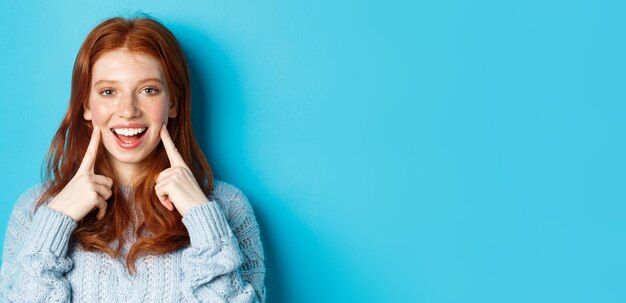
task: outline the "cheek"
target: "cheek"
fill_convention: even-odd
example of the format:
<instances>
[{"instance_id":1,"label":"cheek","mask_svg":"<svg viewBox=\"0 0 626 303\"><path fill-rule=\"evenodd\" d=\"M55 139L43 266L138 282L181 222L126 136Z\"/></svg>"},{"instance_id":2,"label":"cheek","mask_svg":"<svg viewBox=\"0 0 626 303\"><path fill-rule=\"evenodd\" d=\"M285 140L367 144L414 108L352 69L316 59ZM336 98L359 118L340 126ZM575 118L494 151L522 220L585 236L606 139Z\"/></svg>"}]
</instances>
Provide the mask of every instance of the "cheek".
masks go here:
<instances>
[{"instance_id":1,"label":"cheek","mask_svg":"<svg viewBox=\"0 0 626 303\"><path fill-rule=\"evenodd\" d=\"M92 106L91 109L92 120L93 124L99 125L103 124L111 117L112 111L109 109L103 106Z\"/></svg>"},{"instance_id":2,"label":"cheek","mask_svg":"<svg viewBox=\"0 0 626 303\"><path fill-rule=\"evenodd\" d=\"M146 112L151 118L152 122L166 122L168 117L168 105L163 103L159 103L158 105L155 105L146 110Z\"/></svg>"}]
</instances>

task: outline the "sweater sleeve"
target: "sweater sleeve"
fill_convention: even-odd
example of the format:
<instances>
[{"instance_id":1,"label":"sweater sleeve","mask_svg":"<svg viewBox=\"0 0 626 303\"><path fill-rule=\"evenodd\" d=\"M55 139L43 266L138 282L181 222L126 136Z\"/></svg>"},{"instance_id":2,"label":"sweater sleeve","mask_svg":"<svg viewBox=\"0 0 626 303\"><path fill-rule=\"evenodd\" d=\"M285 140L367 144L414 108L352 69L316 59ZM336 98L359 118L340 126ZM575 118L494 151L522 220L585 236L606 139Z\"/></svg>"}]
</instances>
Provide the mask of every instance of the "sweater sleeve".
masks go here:
<instances>
[{"instance_id":1,"label":"sweater sleeve","mask_svg":"<svg viewBox=\"0 0 626 303\"><path fill-rule=\"evenodd\" d=\"M15 205L6 231L0 279L1 284L0 295L1 302L70 302L71 290L69 283L64 274L72 268L72 261L67 257L68 243L76 224L71 218L51 209L44 205L40 206L33 215L34 206L41 192L41 187L34 187L22 195Z\"/></svg>"},{"instance_id":2,"label":"sweater sleeve","mask_svg":"<svg viewBox=\"0 0 626 303\"><path fill-rule=\"evenodd\" d=\"M265 270L263 262L263 251L259 236L259 230L253 213L248 201L240 191L229 184L229 194L223 202L228 204L229 221L217 202L213 201L190 209L182 220L189 232L191 245L183 254L183 295L190 302L265 302L265 290L263 283Z\"/></svg>"}]
</instances>

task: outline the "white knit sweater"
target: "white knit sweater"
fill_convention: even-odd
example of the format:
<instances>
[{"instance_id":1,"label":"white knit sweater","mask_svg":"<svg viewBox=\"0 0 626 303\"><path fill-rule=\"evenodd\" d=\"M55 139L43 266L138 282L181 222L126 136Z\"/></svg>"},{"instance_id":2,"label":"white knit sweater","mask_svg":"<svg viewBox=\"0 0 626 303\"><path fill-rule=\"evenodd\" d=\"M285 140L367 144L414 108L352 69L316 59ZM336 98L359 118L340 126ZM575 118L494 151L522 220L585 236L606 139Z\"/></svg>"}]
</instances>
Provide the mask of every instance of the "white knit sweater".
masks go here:
<instances>
[{"instance_id":1,"label":"white knit sweater","mask_svg":"<svg viewBox=\"0 0 626 303\"><path fill-rule=\"evenodd\" d=\"M182 220L190 235L190 245L175 252L163 255L140 257L137 262L137 274L129 275L123 258L114 259L103 253L85 251L71 240L71 235L77 225L72 219L43 205L33 214L34 206L42 191L41 185L31 188L19 198L14 208L6 233L0 278L0 298L2 302L237 302L265 302L264 278L265 274L263 249L254 213L247 199L239 189L222 181L215 180L209 203L190 209ZM124 248L126 253L133 241L128 241Z\"/></svg>"}]
</instances>

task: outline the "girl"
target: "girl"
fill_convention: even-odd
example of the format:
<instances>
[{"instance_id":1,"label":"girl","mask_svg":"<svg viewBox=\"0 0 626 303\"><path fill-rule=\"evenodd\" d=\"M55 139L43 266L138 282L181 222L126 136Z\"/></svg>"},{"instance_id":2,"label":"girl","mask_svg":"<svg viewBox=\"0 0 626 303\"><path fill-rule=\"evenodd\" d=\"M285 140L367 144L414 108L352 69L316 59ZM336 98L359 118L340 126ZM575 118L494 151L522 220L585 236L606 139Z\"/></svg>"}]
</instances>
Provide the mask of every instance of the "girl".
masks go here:
<instances>
[{"instance_id":1,"label":"girl","mask_svg":"<svg viewBox=\"0 0 626 303\"><path fill-rule=\"evenodd\" d=\"M189 71L182 50L172 33L160 23L149 18L124 19L119 17L104 21L91 31L80 48L74 66L69 108L52 142L47 159L45 182L25 192L15 205L6 233L0 278L2 302L263 302L265 298L263 251L257 222L248 200L236 187L213 179L210 167L196 141L191 128Z\"/></svg>"}]
</instances>

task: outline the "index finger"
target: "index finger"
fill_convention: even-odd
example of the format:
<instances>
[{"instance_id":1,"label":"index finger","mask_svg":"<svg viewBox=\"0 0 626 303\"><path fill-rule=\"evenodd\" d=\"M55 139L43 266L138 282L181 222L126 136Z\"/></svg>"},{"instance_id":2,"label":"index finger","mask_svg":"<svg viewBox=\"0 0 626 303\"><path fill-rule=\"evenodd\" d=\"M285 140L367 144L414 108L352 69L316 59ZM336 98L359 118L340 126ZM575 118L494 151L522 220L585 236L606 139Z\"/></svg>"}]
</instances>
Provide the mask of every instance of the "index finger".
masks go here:
<instances>
[{"instance_id":1,"label":"index finger","mask_svg":"<svg viewBox=\"0 0 626 303\"><path fill-rule=\"evenodd\" d=\"M98 148L99 146L101 135L99 128L96 125L93 130L91 138L86 152L84 157L78 170L80 172L94 172L94 166Z\"/></svg>"},{"instance_id":2,"label":"index finger","mask_svg":"<svg viewBox=\"0 0 626 303\"><path fill-rule=\"evenodd\" d=\"M178 166L187 167L186 163L176 148L175 145L170 136L166 126L163 124L160 132L161 138L169 160L172 167Z\"/></svg>"}]
</instances>

